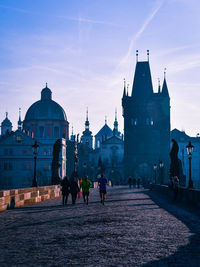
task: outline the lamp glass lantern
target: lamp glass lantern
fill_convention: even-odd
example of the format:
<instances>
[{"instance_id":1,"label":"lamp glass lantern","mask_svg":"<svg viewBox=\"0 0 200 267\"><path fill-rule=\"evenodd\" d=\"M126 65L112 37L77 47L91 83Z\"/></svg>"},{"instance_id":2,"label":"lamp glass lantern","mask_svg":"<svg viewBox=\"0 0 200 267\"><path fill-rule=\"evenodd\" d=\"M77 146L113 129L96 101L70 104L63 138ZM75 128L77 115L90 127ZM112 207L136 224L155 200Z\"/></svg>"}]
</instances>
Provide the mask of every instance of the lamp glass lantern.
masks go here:
<instances>
[{"instance_id":1,"label":"lamp glass lantern","mask_svg":"<svg viewBox=\"0 0 200 267\"><path fill-rule=\"evenodd\" d=\"M38 153L39 146L36 140L35 142L32 146L34 156L35 155L39 154Z\"/></svg>"},{"instance_id":2,"label":"lamp glass lantern","mask_svg":"<svg viewBox=\"0 0 200 267\"><path fill-rule=\"evenodd\" d=\"M189 141L188 145L186 147L188 156L191 156L193 152L194 147L191 143L191 141Z\"/></svg>"}]
</instances>

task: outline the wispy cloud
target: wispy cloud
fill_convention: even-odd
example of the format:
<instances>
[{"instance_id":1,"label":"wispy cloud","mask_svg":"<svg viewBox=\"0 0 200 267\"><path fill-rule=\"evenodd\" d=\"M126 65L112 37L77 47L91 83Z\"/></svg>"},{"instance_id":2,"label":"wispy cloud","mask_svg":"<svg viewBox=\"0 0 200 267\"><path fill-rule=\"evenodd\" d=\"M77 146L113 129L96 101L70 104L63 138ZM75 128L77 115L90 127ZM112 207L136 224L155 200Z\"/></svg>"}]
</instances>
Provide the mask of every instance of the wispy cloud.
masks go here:
<instances>
[{"instance_id":1,"label":"wispy cloud","mask_svg":"<svg viewBox=\"0 0 200 267\"><path fill-rule=\"evenodd\" d=\"M24 13L32 14L33 13L27 10L13 7L2 5L0 5L0 8L7 9L19 12Z\"/></svg>"},{"instance_id":2,"label":"wispy cloud","mask_svg":"<svg viewBox=\"0 0 200 267\"><path fill-rule=\"evenodd\" d=\"M147 27L153 19L158 12L162 6L164 2L164 0L163 0L156 2L156 5L152 11L149 15L144 21L142 25L136 33L131 40L128 50L126 54L121 60L118 67L126 65L132 54L132 53L135 43L141 36Z\"/></svg>"},{"instance_id":3,"label":"wispy cloud","mask_svg":"<svg viewBox=\"0 0 200 267\"><path fill-rule=\"evenodd\" d=\"M85 18L84 18L81 16L77 17L77 18L65 16L57 16L57 18L63 19L76 22L81 23L97 24L105 25L110 26L117 27L121 27L120 25L113 23L105 21L96 20Z\"/></svg>"}]
</instances>

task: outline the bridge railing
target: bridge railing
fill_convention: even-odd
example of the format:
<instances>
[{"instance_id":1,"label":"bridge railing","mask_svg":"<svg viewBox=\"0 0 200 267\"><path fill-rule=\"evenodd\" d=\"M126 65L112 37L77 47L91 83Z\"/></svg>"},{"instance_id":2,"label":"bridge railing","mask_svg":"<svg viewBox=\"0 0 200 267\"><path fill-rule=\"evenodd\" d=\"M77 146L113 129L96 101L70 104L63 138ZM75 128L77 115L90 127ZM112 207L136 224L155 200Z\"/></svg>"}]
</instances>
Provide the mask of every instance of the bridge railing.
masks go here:
<instances>
[{"instance_id":1,"label":"bridge railing","mask_svg":"<svg viewBox=\"0 0 200 267\"><path fill-rule=\"evenodd\" d=\"M0 191L0 211L4 211L4 210L27 205L32 204L51 199L53 199L57 198L61 196L61 192L60 187L59 185L53 185L51 186L35 187L18 189L6 190Z\"/></svg>"},{"instance_id":2,"label":"bridge railing","mask_svg":"<svg viewBox=\"0 0 200 267\"><path fill-rule=\"evenodd\" d=\"M178 201L183 202L195 205L196 206L200 207L200 190L189 188L191 189L183 187L179 187L178 190L177 202ZM163 185L153 184L152 187L152 189L159 192L168 195L170 198L173 192L173 189L170 189L167 185Z\"/></svg>"}]
</instances>

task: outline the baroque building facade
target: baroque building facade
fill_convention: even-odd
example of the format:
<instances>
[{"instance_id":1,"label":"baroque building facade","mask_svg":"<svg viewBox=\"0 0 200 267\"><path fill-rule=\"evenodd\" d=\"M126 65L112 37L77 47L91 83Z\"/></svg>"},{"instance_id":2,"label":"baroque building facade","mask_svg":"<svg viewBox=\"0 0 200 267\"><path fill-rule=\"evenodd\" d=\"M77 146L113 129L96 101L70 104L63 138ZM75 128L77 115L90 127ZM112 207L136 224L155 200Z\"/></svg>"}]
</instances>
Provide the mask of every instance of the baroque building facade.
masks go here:
<instances>
[{"instance_id":1,"label":"baroque building facade","mask_svg":"<svg viewBox=\"0 0 200 267\"><path fill-rule=\"evenodd\" d=\"M6 116L5 120L1 123L0 152L0 189L19 188L32 186L32 182L34 170L34 164L32 146L36 140L39 144L39 148L37 158L37 173L38 185L50 185L52 182L52 170L51 168L53 156L53 147L56 141L59 139L61 140L61 149L59 155L59 160L61 164L60 173L60 177L64 177L66 174L66 142L69 136L68 127L69 124L64 110L59 104L52 100L52 91L46 86L41 92L41 99L30 106L26 113L24 121L21 120L21 111L20 111L18 123L18 130L13 132L11 123Z\"/></svg>"}]
</instances>

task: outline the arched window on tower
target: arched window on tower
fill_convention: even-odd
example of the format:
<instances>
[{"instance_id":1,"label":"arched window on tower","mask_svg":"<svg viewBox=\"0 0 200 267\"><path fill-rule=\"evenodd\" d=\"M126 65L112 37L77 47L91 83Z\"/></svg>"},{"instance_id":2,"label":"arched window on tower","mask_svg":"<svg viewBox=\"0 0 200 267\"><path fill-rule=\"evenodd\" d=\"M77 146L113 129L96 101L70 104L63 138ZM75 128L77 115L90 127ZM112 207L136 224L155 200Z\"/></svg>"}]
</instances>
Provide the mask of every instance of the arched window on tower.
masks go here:
<instances>
[{"instance_id":1,"label":"arched window on tower","mask_svg":"<svg viewBox=\"0 0 200 267\"><path fill-rule=\"evenodd\" d=\"M150 119L148 118L146 118L146 125L150 125Z\"/></svg>"},{"instance_id":2,"label":"arched window on tower","mask_svg":"<svg viewBox=\"0 0 200 267\"><path fill-rule=\"evenodd\" d=\"M54 128L54 136L55 138L59 138L59 128L60 127L56 126Z\"/></svg>"},{"instance_id":3,"label":"arched window on tower","mask_svg":"<svg viewBox=\"0 0 200 267\"><path fill-rule=\"evenodd\" d=\"M153 126L154 124L153 118L150 118L150 125Z\"/></svg>"}]
</instances>

